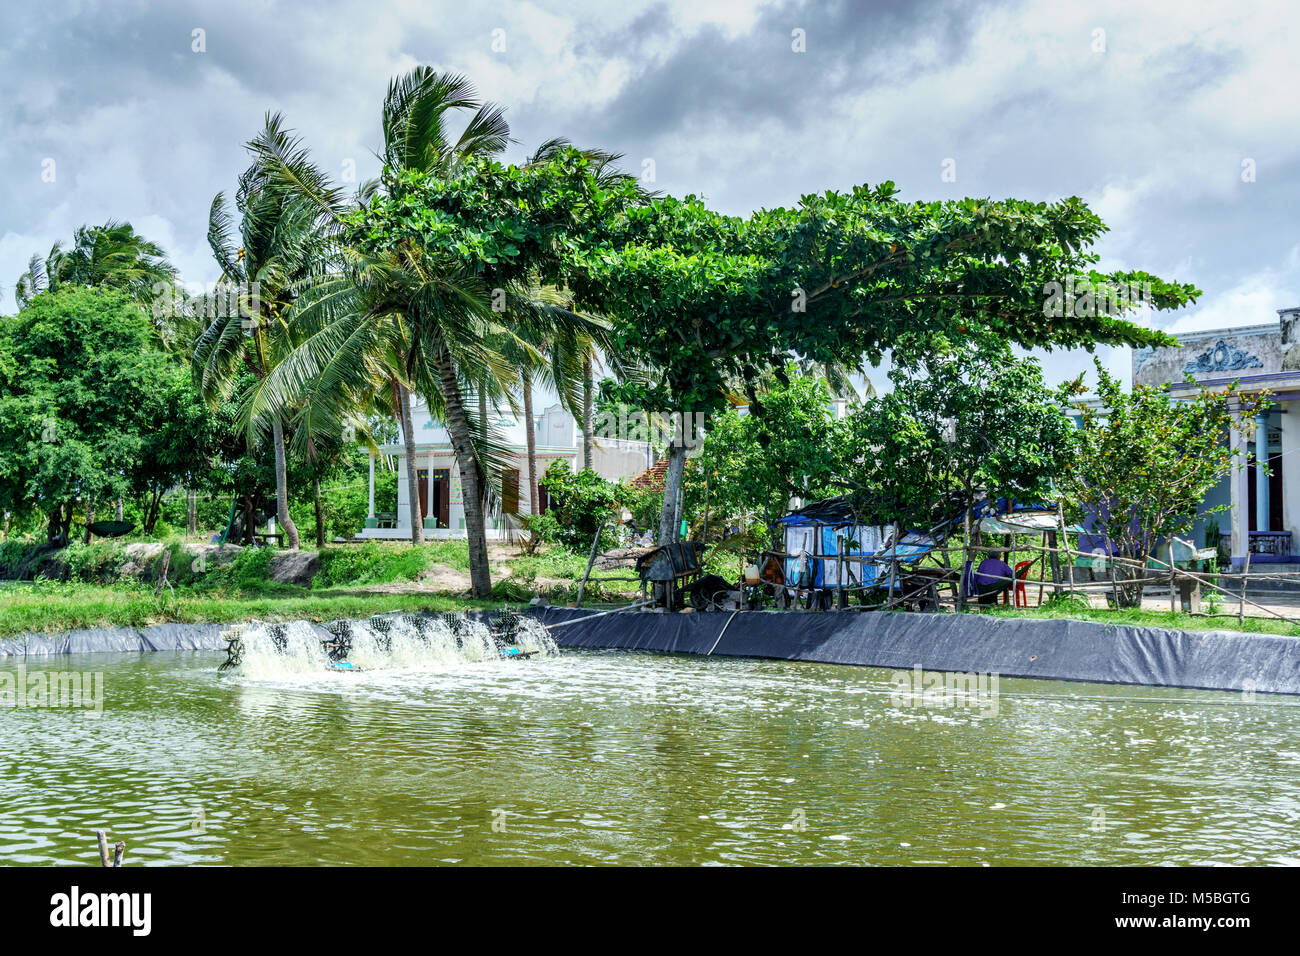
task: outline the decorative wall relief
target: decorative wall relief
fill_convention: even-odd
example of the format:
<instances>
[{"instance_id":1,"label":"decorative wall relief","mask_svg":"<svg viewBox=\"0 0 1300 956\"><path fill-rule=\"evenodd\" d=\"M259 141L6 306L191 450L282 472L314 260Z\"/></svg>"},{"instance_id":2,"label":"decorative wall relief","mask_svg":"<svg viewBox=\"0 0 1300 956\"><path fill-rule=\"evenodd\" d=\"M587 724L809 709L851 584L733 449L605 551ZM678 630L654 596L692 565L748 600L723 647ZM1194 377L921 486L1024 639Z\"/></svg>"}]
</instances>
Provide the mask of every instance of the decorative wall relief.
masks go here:
<instances>
[{"instance_id":1,"label":"decorative wall relief","mask_svg":"<svg viewBox=\"0 0 1300 956\"><path fill-rule=\"evenodd\" d=\"M1223 340L1219 339L1215 345L1200 353L1185 365L1184 370L1188 374L1236 371L1252 368L1263 368L1263 362L1256 356Z\"/></svg>"}]
</instances>

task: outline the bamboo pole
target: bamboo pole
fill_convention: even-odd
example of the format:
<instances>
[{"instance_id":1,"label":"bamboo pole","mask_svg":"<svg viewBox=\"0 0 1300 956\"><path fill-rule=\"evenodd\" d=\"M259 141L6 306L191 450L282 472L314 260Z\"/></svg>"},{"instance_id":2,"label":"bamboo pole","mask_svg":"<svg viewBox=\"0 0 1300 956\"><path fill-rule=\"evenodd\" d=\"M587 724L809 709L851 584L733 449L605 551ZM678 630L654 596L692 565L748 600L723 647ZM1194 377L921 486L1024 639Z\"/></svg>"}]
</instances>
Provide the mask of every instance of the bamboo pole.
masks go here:
<instances>
[{"instance_id":1,"label":"bamboo pole","mask_svg":"<svg viewBox=\"0 0 1300 956\"><path fill-rule=\"evenodd\" d=\"M897 588L901 594L901 584L898 580L898 542L900 531L899 523L896 520L893 525L890 585L889 591L891 594Z\"/></svg>"},{"instance_id":2,"label":"bamboo pole","mask_svg":"<svg viewBox=\"0 0 1300 956\"><path fill-rule=\"evenodd\" d=\"M1066 575L1070 591L1075 590L1074 565L1074 558L1071 552L1067 526L1065 522L1063 507L1062 503L1058 500L1057 505L1058 519L1060 524L1062 539L1061 544L1064 545L1066 557ZM1054 554L1057 548L1052 548Z\"/></svg>"},{"instance_id":3,"label":"bamboo pole","mask_svg":"<svg viewBox=\"0 0 1300 956\"><path fill-rule=\"evenodd\" d=\"M1171 534L1168 547L1169 561L1170 613L1175 613L1177 609L1176 603L1177 599L1176 578L1174 554L1174 538Z\"/></svg>"},{"instance_id":4,"label":"bamboo pole","mask_svg":"<svg viewBox=\"0 0 1300 956\"><path fill-rule=\"evenodd\" d=\"M967 593L968 566L970 562L971 509L968 503L963 516L964 525L962 554L958 585L958 612L964 612L967 604Z\"/></svg>"},{"instance_id":5,"label":"bamboo pole","mask_svg":"<svg viewBox=\"0 0 1300 956\"><path fill-rule=\"evenodd\" d=\"M1112 594L1113 608L1117 611L1120 607L1119 594L1119 589L1117 575L1117 564L1113 543L1108 538L1108 564L1110 576Z\"/></svg>"},{"instance_id":6,"label":"bamboo pole","mask_svg":"<svg viewBox=\"0 0 1300 956\"><path fill-rule=\"evenodd\" d=\"M1247 533L1247 550L1241 584L1239 604L1238 620L1239 624L1244 623L1244 609L1246 601L1246 592L1251 560L1251 552L1249 546L1249 536Z\"/></svg>"},{"instance_id":7,"label":"bamboo pole","mask_svg":"<svg viewBox=\"0 0 1300 956\"><path fill-rule=\"evenodd\" d=\"M599 544L606 522L602 521L594 537L588 563L576 597L575 607L581 607L582 602L585 591L598 550Z\"/></svg>"}]
</instances>

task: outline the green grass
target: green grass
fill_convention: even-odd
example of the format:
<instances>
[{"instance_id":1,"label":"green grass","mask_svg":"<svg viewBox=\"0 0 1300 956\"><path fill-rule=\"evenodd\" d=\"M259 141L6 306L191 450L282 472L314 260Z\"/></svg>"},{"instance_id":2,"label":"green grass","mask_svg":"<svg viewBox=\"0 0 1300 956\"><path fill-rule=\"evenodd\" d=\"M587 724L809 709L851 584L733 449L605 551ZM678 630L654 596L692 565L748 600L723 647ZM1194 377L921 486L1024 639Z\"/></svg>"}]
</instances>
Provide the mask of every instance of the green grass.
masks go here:
<instances>
[{"instance_id":1,"label":"green grass","mask_svg":"<svg viewBox=\"0 0 1300 956\"><path fill-rule=\"evenodd\" d=\"M434 558L431 548L381 546L375 543L368 543L363 545L329 548L320 552L320 569L313 581L314 588L348 585L376 584L417 580Z\"/></svg>"},{"instance_id":2,"label":"green grass","mask_svg":"<svg viewBox=\"0 0 1300 956\"><path fill-rule=\"evenodd\" d=\"M419 611L440 612L464 607L488 607L490 602L472 601L439 594L404 595L351 592L339 589L314 590L282 588L272 594L232 594L183 590L158 597L150 586L121 584L109 586L39 581L0 586L0 639L27 632L56 633L72 629L111 626L139 627L168 622L236 622L250 619L275 620L356 618L389 611Z\"/></svg>"},{"instance_id":3,"label":"green grass","mask_svg":"<svg viewBox=\"0 0 1300 956\"><path fill-rule=\"evenodd\" d=\"M1085 608L1080 601L1046 602L1042 607L1017 609L999 606L978 612L998 617L1083 620L1106 624L1120 624L1157 627L1195 631L1222 630L1295 636L1300 636L1300 626L1279 619L1248 616L1239 624L1235 617L1206 617L1177 612L1131 609Z\"/></svg>"}]
</instances>

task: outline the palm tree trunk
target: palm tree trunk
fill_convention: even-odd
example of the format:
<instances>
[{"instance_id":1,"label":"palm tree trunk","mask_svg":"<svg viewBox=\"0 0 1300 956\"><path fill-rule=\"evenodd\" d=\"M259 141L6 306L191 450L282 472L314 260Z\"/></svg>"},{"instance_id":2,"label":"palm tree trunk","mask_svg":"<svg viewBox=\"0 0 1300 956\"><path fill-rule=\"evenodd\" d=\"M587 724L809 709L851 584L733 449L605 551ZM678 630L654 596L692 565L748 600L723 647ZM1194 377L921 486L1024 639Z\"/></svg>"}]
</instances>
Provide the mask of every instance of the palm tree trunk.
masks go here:
<instances>
[{"instance_id":1,"label":"palm tree trunk","mask_svg":"<svg viewBox=\"0 0 1300 956\"><path fill-rule=\"evenodd\" d=\"M404 440L408 487L408 500L411 525L411 542L416 545L423 545L425 540L422 515L420 506L416 448L409 392L394 378L391 382L395 407L398 413Z\"/></svg>"},{"instance_id":2,"label":"palm tree trunk","mask_svg":"<svg viewBox=\"0 0 1300 956\"><path fill-rule=\"evenodd\" d=\"M687 451L685 444L674 441L669 448L669 463L665 478L664 495L661 511L658 544L662 546L674 543L678 536L678 496L681 486Z\"/></svg>"},{"instance_id":3,"label":"palm tree trunk","mask_svg":"<svg viewBox=\"0 0 1300 956\"><path fill-rule=\"evenodd\" d=\"M298 531L289 514L287 495L287 468L283 427L280 417L276 416L273 419L273 437L275 456L277 519L283 530L287 547L291 550L297 550L301 547Z\"/></svg>"},{"instance_id":4,"label":"palm tree trunk","mask_svg":"<svg viewBox=\"0 0 1300 956\"><path fill-rule=\"evenodd\" d=\"M313 477L314 508L315 514L316 543L318 550L325 548L324 513L319 479Z\"/></svg>"},{"instance_id":5,"label":"palm tree trunk","mask_svg":"<svg viewBox=\"0 0 1300 956\"><path fill-rule=\"evenodd\" d=\"M593 422L593 384L591 355L588 353L583 356L583 454L584 470L592 470Z\"/></svg>"},{"instance_id":6,"label":"palm tree trunk","mask_svg":"<svg viewBox=\"0 0 1300 956\"><path fill-rule=\"evenodd\" d=\"M539 515L538 496L535 423L533 417L532 389L531 376L527 369L521 369L527 455L528 489L531 515Z\"/></svg>"},{"instance_id":7,"label":"palm tree trunk","mask_svg":"<svg viewBox=\"0 0 1300 956\"><path fill-rule=\"evenodd\" d=\"M472 593L474 597L487 598L492 593L485 528L484 494L485 488L483 477L471 438L471 431L456 373L445 348L438 354L433 363L437 373L446 412L446 423L461 476L463 501L467 534Z\"/></svg>"}]
</instances>

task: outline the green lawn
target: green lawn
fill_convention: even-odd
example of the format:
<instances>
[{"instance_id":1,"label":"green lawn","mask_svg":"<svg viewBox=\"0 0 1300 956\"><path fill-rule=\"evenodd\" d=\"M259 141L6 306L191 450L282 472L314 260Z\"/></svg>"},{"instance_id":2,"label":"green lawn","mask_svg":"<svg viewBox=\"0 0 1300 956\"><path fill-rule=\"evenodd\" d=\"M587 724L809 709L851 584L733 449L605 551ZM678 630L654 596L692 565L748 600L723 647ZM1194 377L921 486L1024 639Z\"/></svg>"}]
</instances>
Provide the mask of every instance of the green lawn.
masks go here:
<instances>
[{"instance_id":1,"label":"green lawn","mask_svg":"<svg viewBox=\"0 0 1300 956\"><path fill-rule=\"evenodd\" d=\"M360 592L343 589L316 591L296 589L257 594L224 594L181 592L157 597L148 586L67 584L41 581L0 586L0 639L27 632L56 633L70 629L109 626L142 626L171 622L235 622L252 619L273 620L357 618L387 611L439 612L470 607L486 607L490 604L439 594L393 594Z\"/></svg>"},{"instance_id":2,"label":"green lawn","mask_svg":"<svg viewBox=\"0 0 1300 956\"><path fill-rule=\"evenodd\" d=\"M1126 609L1114 610L1099 608L1086 609L1072 606L1049 606L1017 609L999 606L978 612L998 617L1011 617L1084 620L1107 624L1121 624L1158 627L1193 631L1222 630L1300 636L1300 626L1276 618L1252 617L1247 615L1240 625L1235 617L1207 617L1178 612Z\"/></svg>"}]
</instances>

